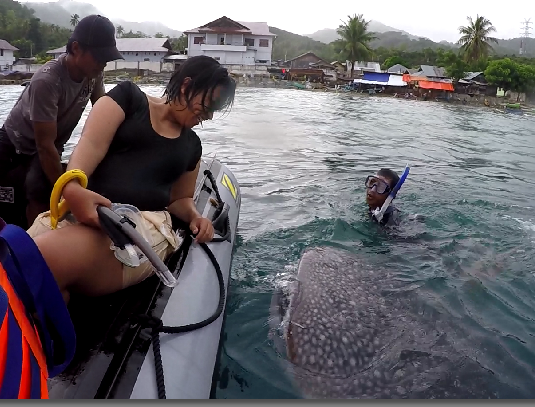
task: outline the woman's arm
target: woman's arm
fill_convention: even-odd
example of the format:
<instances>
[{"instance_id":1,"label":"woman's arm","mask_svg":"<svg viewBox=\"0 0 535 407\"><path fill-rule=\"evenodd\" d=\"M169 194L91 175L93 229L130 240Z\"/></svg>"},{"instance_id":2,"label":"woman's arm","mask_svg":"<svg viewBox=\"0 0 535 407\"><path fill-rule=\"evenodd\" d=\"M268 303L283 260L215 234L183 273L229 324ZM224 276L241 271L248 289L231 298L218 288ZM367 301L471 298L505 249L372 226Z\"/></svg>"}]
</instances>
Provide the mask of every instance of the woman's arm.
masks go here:
<instances>
[{"instance_id":1,"label":"woman's arm","mask_svg":"<svg viewBox=\"0 0 535 407\"><path fill-rule=\"evenodd\" d=\"M207 242L212 240L214 235L214 231L212 223L209 219L202 217L195 208L195 204L193 200L193 196L200 165L200 159L196 165L193 171L189 171L185 173L173 184L171 192L171 203L168 207L168 211L182 220L188 223L192 233L196 235L195 241L199 243Z\"/></svg>"},{"instance_id":2,"label":"woman's arm","mask_svg":"<svg viewBox=\"0 0 535 407\"><path fill-rule=\"evenodd\" d=\"M89 177L105 156L116 132L118 128L125 118L125 113L121 107L109 96L101 96L93 107L86 121L79 141L72 154L66 170L77 169L82 170ZM65 186L64 193L69 194L69 190L76 189L80 186L78 182L70 182Z\"/></svg>"},{"instance_id":3,"label":"woman's arm","mask_svg":"<svg viewBox=\"0 0 535 407\"><path fill-rule=\"evenodd\" d=\"M79 141L68 163L67 170L79 169L85 172L89 178L106 154L118 128L125 118L125 113L115 100L108 96L101 96L93 107L87 119ZM96 193L83 188L78 181L74 180L65 184L62 194L69 205L71 211L79 222L94 227L101 227L96 209L100 205L110 207L111 203L108 199Z\"/></svg>"},{"instance_id":4,"label":"woman's arm","mask_svg":"<svg viewBox=\"0 0 535 407\"><path fill-rule=\"evenodd\" d=\"M194 170L186 172L173 184L171 191L171 202L168 207L168 211L185 222L190 223L196 218L202 217L201 216L196 209L193 199L196 181L200 166L200 160L199 160Z\"/></svg>"}]
</instances>

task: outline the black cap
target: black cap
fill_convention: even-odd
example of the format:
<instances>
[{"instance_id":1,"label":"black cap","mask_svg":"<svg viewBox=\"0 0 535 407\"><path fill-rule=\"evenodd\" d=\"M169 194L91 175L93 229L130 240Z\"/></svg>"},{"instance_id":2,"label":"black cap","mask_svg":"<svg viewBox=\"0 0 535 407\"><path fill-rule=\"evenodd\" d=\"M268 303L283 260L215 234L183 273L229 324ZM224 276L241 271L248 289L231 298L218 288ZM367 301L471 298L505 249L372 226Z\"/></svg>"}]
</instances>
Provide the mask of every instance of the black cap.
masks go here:
<instances>
[{"instance_id":1,"label":"black cap","mask_svg":"<svg viewBox=\"0 0 535 407\"><path fill-rule=\"evenodd\" d=\"M88 49L95 58L101 62L107 62L119 59L124 59L116 47L115 32L115 28L112 22L107 18L100 15L89 15L78 22L71 36L72 40L76 41Z\"/></svg>"}]
</instances>

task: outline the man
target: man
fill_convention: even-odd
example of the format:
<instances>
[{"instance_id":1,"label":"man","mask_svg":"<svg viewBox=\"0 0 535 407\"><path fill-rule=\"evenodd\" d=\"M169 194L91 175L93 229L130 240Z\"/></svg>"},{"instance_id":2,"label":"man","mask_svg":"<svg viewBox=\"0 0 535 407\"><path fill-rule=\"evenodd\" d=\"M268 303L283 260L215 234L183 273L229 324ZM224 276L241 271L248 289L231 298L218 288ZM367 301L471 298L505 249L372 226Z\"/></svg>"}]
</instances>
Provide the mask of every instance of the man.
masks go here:
<instances>
[{"instance_id":1,"label":"man","mask_svg":"<svg viewBox=\"0 0 535 407\"><path fill-rule=\"evenodd\" d=\"M366 201L369 207L369 215L375 220L372 214L372 211L383 206L389 194L399 181L399 176L393 171L389 169L380 169L376 174L368 176L365 182L366 188ZM391 203L384 214L380 224L391 226L398 225L400 220L400 211Z\"/></svg>"},{"instance_id":2,"label":"man","mask_svg":"<svg viewBox=\"0 0 535 407\"><path fill-rule=\"evenodd\" d=\"M60 55L58 59L47 62L34 75L10 113L0 131L0 179L4 180L9 179L8 173L15 169L23 172L25 194L28 201L26 209L26 218L30 227L37 215L49 209L50 196L54 183L64 171L61 162L61 155L65 144L78 123L89 100L93 105L105 92L103 81L103 71L107 62L123 58L116 47L115 28L111 20L99 15L91 15L80 20L67 44L66 53Z\"/></svg>"}]
</instances>

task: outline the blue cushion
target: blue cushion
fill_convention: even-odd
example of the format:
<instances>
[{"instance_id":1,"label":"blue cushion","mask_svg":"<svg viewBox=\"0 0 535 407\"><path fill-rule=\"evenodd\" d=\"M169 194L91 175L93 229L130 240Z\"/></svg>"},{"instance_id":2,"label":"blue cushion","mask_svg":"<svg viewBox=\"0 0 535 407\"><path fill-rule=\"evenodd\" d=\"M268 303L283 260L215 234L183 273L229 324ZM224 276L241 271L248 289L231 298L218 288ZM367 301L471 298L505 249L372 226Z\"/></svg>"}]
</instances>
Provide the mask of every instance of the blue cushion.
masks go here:
<instances>
[{"instance_id":1,"label":"blue cushion","mask_svg":"<svg viewBox=\"0 0 535 407\"><path fill-rule=\"evenodd\" d=\"M0 232L0 260L15 291L24 305L31 320L32 315L37 315L38 320L37 324L40 328L41 339L46 358L49 377L53 377L62 372L72 360L75 354L76 340L74 328L66 304L50 270L32 238L20 227L8 224Z\"/></svg>"}]
</instances>

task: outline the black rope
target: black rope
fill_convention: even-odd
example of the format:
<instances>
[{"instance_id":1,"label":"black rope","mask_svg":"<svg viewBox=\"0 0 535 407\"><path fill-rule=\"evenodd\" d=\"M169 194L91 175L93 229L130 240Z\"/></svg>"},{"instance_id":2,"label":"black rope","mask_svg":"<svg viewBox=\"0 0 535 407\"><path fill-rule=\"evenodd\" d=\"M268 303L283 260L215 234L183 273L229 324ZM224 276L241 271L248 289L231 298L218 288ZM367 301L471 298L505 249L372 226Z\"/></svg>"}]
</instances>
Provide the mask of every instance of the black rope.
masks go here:
<instances>
[{"instance_id":1,"label":"black rope","mask_svg":"<svg viewBox=\"0 0 535 407\"><path fill-rule=\"evenodd\" d=\"M153 347L155 370L158 395L158 399L166 399L166 395L163 366L161 357L160 342L160 333L175 334L189 332L207 326L218 318L224 310L225 296L225 287L222 272L218 262L210 248L204 243L199 243L210 259L215 269L219 284L219 302L216 310L211 316L200 322L190 324L181 326L164 326L160 318L151 317L147 315L139 315L138 320L144 325L151 328L151 340Z\"/></svg>"},{"instance_id":2,"label":"black rope","mask_svg":"<svg viewBox=\"0 0 535 407\"><path fill-rule=\"evenodd\" d=\"M220 195L217 185L217 184L210 170L205 170L204 173L210 181L212 185L213 189L216 194L216 197L219 204L222 204L223 202Z\"/></svg>"},{"instance_id":3,"label":"black rope","mask_svg":"<svg viewBox=\"0 0 535 407\"><path fill-rule=\"evenodd\" d=\"M229 241L230 243L229 237L231 232L230 230L231 226L230 225L230 221L228 217L227 216L226 223L226 233L224 236L216 237L215 237L210 241L214 243L217 242Z\"/></svg>"},{"instance_id":4,"label":"black rope","mask_svg":"<svg viewBox=\"0 0 535 407\"><path fill-rule=\"evenodd\" d=\"M158 396L159 399L166 399L166 395L164 373L161 355L160 340L160 333L175 334L188 332L199 329L208 325L216 320L222 313L224 309L225 299L225 286L222 272L219 264L215 256L206 243L198 243L208 256L215 270L219 285L219 302L217 308L213 314L204 320L199 322L181 326L164 326L160 318L153 317L145 314L137 316L137 320L144 326L151 328L151 341L153 348L155 371ZM224 203L221 198L216 182L210 170L205 170L204 173L210 181L217 198L219 209L223 207ZM226 240L226 238L214 238L211 242L221 242ZM230 222L227 217L227 223L228 231L230 231ZM178 261L179 256L175 257L171 260ZM196 237L189 234L188 238ZM183 261L186 259L184 255Z\"/></svg>"},{"instance_id":5,"label":"black rope","mask_svg":"<svg viewBox=\"0 0 535 407\"><path fill-rule=\"evenodd\" d=\"M216 198L218 202L218 206L215 212L214 216L216 217L222 213L224 206L224 202L221 198L218 188L217 184L210 170L205 170L204 173L210 181L212 185L214 191L216 195ZM224 236L218 237L214 237L211 242L218 242L227 241L230 233L230 221L227 216L226 223L227 232Z\"/></svg>"}]
</instances>

